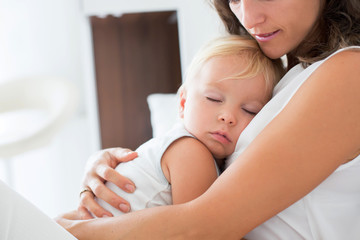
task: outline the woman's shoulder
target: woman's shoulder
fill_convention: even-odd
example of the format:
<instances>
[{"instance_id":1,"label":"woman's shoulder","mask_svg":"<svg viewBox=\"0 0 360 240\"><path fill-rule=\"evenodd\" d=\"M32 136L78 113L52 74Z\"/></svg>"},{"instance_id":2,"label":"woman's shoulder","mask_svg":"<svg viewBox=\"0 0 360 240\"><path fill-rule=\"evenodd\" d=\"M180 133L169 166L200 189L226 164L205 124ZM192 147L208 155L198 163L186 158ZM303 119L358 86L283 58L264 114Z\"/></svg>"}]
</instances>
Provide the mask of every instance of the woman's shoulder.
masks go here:
<instances>
[{"instance_id":1,"label":"woman's shoulder","mask_svg":"<svg viewBox=\"0 0 360 240\"><path fill-rule=\"evenodd\" d=\"M360 46L353 46L351 47L347 47L339 50L334 53L327 58L326 60L330 60L345 61L358 60L360 57ZM355 63L359 64L359 60Z\"/></svg>"},{"instance_id":2,"label":"woman's shoulder","mask_svg":"<svg viewBox=\"0 0 360 240\"><path fill-rule=\"evenodd\" d=\"M326 59L321 62L314 70L309 77L305 85L320 93L328 92L329 94L338 95L338 97L345 99L351 95L348 104L356 105L360 99L358 101L356 96L360 96L359 92L360 86L359 75L360 77L360 48L347 48L338 51Z\"/></svg>"},{"instance_id":3,"label":"woman's shoulder","mask_svg":"<svg viewBox=\"0 0 360 240\"><path fill-rule=\"evenodd\" d=\"M358 81L360 74L360 47L350 47L348 48L342 49L336 52L332 55L326 59L324 61L318 68L314 73L316 77L317 76L325 82L331 81L335 82L339 81L350 84L349 86L354 84L358 86L360 85L360 81Z\"/></svg>"},{"instance_id":4,"label":"woman's shoulder","mask_svg":"<svg viewBox=\"0 0 360 240\"><path fill-rule=\"evenodd\" d=\"M301 63L291 68L281 80L275 87L273 92L274 96L286 88L293 93L304 83L309 79L314 79L313 75L319 76L320 80L326 78L325 82L329 80L327 76L322 77L323 74L328 75L329 73L332 74L343 76L349 75L355 77L359 75L360 67L359 69L360 57L360 46L353 46L338 50L326 58L314 63L308 67L304 68Z\"/></svg>"},{"instance_id":5,"label":"woman's shoulder","mask_svg":"<svg viewBox=\"0 0 360 240\"><path fill-rule=\"evenodd\" d=\"M350 46L352 47L347 47L339 50L335 52L323 61L325 62L323 63L328 63L329 65L333 65L340 64L340 67L346 65L355 66L357 70L358 69L360 56L360 46Z\"/></svg>"}]
</instances>

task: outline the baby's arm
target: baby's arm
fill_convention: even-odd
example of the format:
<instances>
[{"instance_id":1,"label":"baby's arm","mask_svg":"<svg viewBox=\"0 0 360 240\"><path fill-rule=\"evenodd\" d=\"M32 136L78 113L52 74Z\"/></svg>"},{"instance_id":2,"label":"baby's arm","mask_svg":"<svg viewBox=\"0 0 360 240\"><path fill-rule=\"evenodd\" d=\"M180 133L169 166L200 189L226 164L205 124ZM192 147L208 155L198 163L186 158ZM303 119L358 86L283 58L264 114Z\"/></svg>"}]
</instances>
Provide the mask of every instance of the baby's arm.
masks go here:
<instances>
[{"instance_id":1,"label":"baby's arm","mask_svg":"<svg viewBox=\"0 0 360 240\"><path fill-rule=\"evenodd\" d=\"M204 145L198 140L191 137L184 137L171 144L164 154L161 163L163 171L168 181L170 182L172 189L173 204L178 204L190 201L196 198L205 192L215 180L217 177L217 173L214 160L212 155L205 145Z\"/></svg>"}]
</instances>

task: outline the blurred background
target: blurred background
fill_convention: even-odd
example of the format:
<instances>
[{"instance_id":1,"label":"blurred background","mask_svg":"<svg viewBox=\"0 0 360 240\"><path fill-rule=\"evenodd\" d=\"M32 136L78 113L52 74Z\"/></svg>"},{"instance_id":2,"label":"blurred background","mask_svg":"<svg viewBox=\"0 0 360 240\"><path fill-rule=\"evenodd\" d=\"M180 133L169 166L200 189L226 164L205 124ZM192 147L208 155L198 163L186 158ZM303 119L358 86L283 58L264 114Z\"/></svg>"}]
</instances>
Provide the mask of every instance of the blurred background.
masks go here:
<instances>
[{"instance_id":1,"label":"blurred background","mask_svg":"<svg viewBox=\"0 0 360 240\"><path fill-rule=\"evenodd\" d=\"M59 122L46 143L25 151L25 147L17 147L14 154L5 157L6 150L0 150L0 178L51 217L77 207L80 183L86 162L90 155L101 148L120 146L129 147L135 149L138 144L150 138L152 133L149 114L146 103L147 96L152 93L171 93L176 91L194 54L203 43L224 32L221 24L215 12L205 0L139 0L135 1L119 0L0 0L0 90L5 85L20 79L57 79L71 85L72 93L63 95L49 94L58 105L67 99L67 116ZM8 88L0 97L0 146L15 137L13 132L9 131L10 127L25 135L42 127L45 117L30 111L15 115L7 121L6 110L19 101L24 95L28 95L26 101L32 98L30 93L40 94L48 91L43 83L40 87L33 83L25 89L28 93L16 93L21 87ZM52 91L58 91L60 87L53 87ZM25 110L18 106L17 110ZM10 99L20 94L16 99Z\"/></svg>"}]
</instances>

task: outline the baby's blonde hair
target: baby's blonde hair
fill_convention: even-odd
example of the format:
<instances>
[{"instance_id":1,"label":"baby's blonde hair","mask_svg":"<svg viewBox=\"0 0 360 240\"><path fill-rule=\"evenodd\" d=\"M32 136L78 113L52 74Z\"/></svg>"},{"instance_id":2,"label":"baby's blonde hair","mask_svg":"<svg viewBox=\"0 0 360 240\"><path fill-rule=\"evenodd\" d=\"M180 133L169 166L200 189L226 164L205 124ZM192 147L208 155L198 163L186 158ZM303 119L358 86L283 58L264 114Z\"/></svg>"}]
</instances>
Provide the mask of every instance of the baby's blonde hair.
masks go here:
<instances>
[{"instance_id":1,"label":"baby's blonde hair","mask_svg":"<svg viewBox=\"0 0 360 240\"><path fill-rule=\"evenodd\" d=\"M259 74L263 74L265 79L267 89L272 90L275 85L283 75L285 71L281 59L272 60L265 56L260 49L256 41L247 36L231 35L226 36L217 38L211 41L202 47L193 59L189 67L186 72L184 84L178 89L180 90L187 87L191 81L198 74L205 62L214 57L232 56L237 55L242 56L247 59L247 66L243 69L239 69L239 72L233 76L229 76L229 78L236 79L252 78Z\"/></svg>"}]
</instances>

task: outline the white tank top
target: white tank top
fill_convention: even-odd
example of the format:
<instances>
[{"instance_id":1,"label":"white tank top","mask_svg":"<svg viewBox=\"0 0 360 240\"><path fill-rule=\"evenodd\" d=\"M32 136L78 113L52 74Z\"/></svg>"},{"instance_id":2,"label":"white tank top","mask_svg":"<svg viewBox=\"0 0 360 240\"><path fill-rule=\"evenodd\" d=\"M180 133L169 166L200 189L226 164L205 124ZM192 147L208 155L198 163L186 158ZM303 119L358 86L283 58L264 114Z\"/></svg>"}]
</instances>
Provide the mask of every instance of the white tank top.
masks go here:
<instances>
[{"instance_id":1,"label":"white tank top","mask_svg":"<svg viewBox=\"0 0 360 240\"><path fill-rule=\"evenodd\" d=\"M289 207L256 228L244 237L249 240L293 240L304 239L308 240L312 239L321 240L338 240L342 239L351 240L360 240L360 155L348 163L341 166L323 182L307 195ZM274 95L272 99L256 116L242 133L239 138L236 149L234 153L229 160L227 164L231 164L237 157L262 130L286 105L298 89L308 78L326 59L318 62L316 62L304 70L300 64L291 69L276 86L274 90ZM344 50L343 48L332 55ZM360 47L350 47L359 49Z\"/></svg>"}]
</instances>

